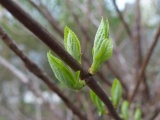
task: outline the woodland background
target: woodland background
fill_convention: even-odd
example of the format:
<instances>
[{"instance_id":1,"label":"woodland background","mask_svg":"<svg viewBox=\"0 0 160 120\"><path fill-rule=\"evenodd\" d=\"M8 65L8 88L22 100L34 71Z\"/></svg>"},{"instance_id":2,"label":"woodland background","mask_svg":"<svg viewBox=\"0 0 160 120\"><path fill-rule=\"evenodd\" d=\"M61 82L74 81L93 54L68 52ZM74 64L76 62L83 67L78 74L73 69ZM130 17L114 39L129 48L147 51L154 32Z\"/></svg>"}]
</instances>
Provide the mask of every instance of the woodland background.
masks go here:
<instances>
[{"instance_id":1,"label":"woodland background","mask_svg":"<svg viewBox=\"0 0 160 120\"><path fill-rule=\"evenodd\" d=\"M74 31L80 41L83 55L82 64L88 70L92 62L92 48L95 35L101 19L102 17L108 19L110 24L110 38L113 40L114 46L112 58L104 64L95 76L96 81L98 81L101 87L110 95L110 87L114 78L118 78L121 82L123 87L123 99L127 99L131 101L130 112L132 117L134 109L137 105L141 108L144 120L160 120L160 63L160 43L158 42L160 33L160 0L136 0L131 3L125 4L125 9L119 9L115 0L13 0L45 28L55 36L59 43L63 45L63 30L66 25ZM54 92L39 78L27 69L22 60L7 46L5 41L1 39L4 37L0 35L0 120L78 120L79 118L69 109L61 98ZM85 115L90 120L94 120L113 119L109 116L105 115L99 117L89 95L89 89L87 86L77 92L71 90L63 86L56 80L47 60L46 54L50 49L33 34L28 30L9 13L4 7L0 6L0 25L6 32L16 43L19 48L28 58L39 66L51 80L59 89L61 93L65 95L70 100L71 104L75 105L81 113ZM134 90L137 84L139 89ZM131 96L135 92L133 100Z\"/></svg>"}]
</instances>

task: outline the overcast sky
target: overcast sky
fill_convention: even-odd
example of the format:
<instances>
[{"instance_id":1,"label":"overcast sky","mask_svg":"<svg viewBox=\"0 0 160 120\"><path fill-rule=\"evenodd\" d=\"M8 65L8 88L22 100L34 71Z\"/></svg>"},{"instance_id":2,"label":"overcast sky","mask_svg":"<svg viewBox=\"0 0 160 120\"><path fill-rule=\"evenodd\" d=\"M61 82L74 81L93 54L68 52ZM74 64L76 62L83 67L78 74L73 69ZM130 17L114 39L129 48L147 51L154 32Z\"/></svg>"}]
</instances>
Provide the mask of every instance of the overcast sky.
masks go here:
<instances>
[{"instance_id":1,"label":"overcast sky","mask_svg":"<svg viewBox=\"0 0 160 120\"><path fill-rule=\"evenodd\" d=\"M117 0L116 2L118 6L119 9L122 10L124 9L125 5L125 3L133 3L135 1L133 0Z\"/></svg>"}]
</instances>

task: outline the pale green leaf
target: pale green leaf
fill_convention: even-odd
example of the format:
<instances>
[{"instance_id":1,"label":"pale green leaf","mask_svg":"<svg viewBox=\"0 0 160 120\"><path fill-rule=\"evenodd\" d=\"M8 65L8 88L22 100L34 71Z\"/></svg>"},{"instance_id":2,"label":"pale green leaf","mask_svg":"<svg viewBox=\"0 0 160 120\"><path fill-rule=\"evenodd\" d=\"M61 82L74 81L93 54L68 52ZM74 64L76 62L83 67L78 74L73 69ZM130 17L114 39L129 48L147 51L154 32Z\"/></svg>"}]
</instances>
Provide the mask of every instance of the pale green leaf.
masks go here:
<instances>
[{"instance_id":1,"label":"pale green leaf","mask_svg":"<svg viewBox=\"0 0 160 120\"><path fill-rule=\"evenodd\" d=\"M94 44L92 51L93 57L93 62L91 66L89 71L90 71L91 74L95 74L98 70L101 64L102 64L106 61L112 56L112 52L113 46L111 39L109 39L109 24L107 19L106 24L103 20L103 17L100 24L100 25L98 29L95 37Z\"/></svg>"},{"instance_id":2,"label":"pale green leaf","mask_svg":"<svg viewBox=\"0 0 160 120\"><path fill-rule=\"evenodd\" d=\"M109 25L108 20L106 20L106 24L103 19L103 17L101 21L101 22L97 31L96 36L95 34L94 47L94 53L98 51L101 45L101 44L103 41L104 40L107 38L109 38Z\"/></svg>"},{"instance_id":3,"label":"pale green leaf","mask_svg":"<svg viewBox=\"0 0 160 120\"><path fill-rule=\"evenodd\" d=\"M62 61L55 57L49 52L47 54L48 60L52 69L54 73L56 78L63 84L69 88L74 90L78 90L85 86L85 81L83 81L79 80L80 71L77 71L76 74L73 74L71 71Z\"/></svg>"},{"instance_id":4,"label":"pale green leaf","mask_svg":"<svg viewBox=\"0 0 160 120\"><path fill-rule=\"evenodd\" d=\"M65 48L73 57L74 58L80 63L81 63L81 50L80 43L77 37L73 31L66 26L64 30L64 46Z\"/></svg>"},{"instance_id":5,"label":"pale green leaf","mask_svg":"<svg viewBox=\"0 0 160 120\"><path fill-rule=\"evenodd\" d=\"M100 117L101 115L106 113L105 109L104 104L96 94L91 90L90 91L90 95L93 103L98 110L98 113Z\"/></svg>"},{"instance_id":6,"label":"pale green leaf","mask_svg":"<svg viewBox=\"0 0 160 120\"><path fill-rule=\"evenodd\" d=\"M124 100L121 106L121 115L124 120L129 120L129 102L125 100L125 102Z\"/></svg>"},{"instance_id":7,"label":"pale green leaf","mask_svg":"<svg viewBox=\"0 0 160 120\"><path fill-rule=\"evenodd\" d=\"M114 79L111 90L111 97L112 103L116 109L116 107L117 107L120 101L122 94L122 87L118 79Z\"/></svg>"},{"instance_id":8,"label":"pale green leaf","mask_svg":"<svg viewBox=\"0 0 160 120\"><path fill-rule=\"evenodd\" d=\"M79 80L80 72L81 71L77 71L76 74L76 80L78 81Z\"/></svg>"},{"instance_id":9,"label":"pale green leaf","mask_svg":"<svg viewBox=\"0 0 160 120\"><path fill-rule=\"evenodd\" d=\"M80 78L75 85L73 87L74 90L79 90L85 86L86 84L84 80L80 80Z\"/></svg>"},{"instance_id":10,"label":"pale green leaf","mask_svg":"<svg viewBox=\"0 0 160 120\"><path fill-rule=\"evenodd\" d=\"M96 52L96 54L94 54L93 58L93 62L90 69L90 73L95 74L99 68L101 64L105 62L107 60L112 56L112 49L113 47L112 42L109 38L103 41L99 50L99 51Z\"/></svg>"},{"instance_id":11,"label":"pale green leaf","mask_svg":"<svg viewBox=\"0 0 160 120\"><path fill-rule=\"evenodd\" d=\"M70 88L76 84L76 79L72 73L69 69L62 61L55 57L49 52L47 54L48 60L52 69L54 73L56 78L63 84Z\"/></svg>"},{"instance_id":12,"label":"pale green leaf","mask_svg":"<svg viewBox=\"0 0 160 120\"><path fill-rule=\"evenodd\" d=\"M134 120L142 120L142 113L140 109L138 108L137 108L134 115Z\"/></svg>"}]
</instances>

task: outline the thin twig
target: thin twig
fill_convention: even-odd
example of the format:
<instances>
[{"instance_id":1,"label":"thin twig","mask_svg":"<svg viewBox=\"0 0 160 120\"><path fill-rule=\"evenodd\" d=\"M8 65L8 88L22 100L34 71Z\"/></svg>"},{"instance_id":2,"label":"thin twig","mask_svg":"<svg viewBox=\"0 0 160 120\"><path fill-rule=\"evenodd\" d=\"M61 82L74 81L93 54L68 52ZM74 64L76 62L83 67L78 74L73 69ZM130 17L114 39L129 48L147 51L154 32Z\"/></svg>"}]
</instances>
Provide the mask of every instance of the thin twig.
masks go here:
<instances>
[{"instance_id":1,"label":"thin twig","mask_svg":"<svg viewBox=\"0 0 160 120\"><path fill-rule=\"evenodd\" d=\"M141 57L141 19L140 4L140 0L136 0L135 3L135 24L133 34L133 39L134 51L135 65L134 64L135 68L136 72L137 72L135 76L137 76L139 68L140 68L142 60Z\"/></svg>"},{"instance_id":2,"label":"thin twig","mask_svg":"<svg viewBox=\"0 0 160 120\"><path fill-rule=\"evenodd\" d=\"M140 69L142 62L142 51L141 46L142 48L141 43L141 17L140 4L140 0L135 0L135 11L134 13L135 19L133 35L133 41L132 39L134 49L133 50L134 58L133 63L134 61L134 75L135 83L136 83L138 75L138 70ZM145 95L149 96L147 90L147 85L145 79L146 81L145 77L145 73L144 73L142 78L143 80L144 90L146 93Z\"/></svg>"},{"instance_id":3,"label":"thin twig","mask_svg":"<svg viewBox=\"0 0 160 120\"><path fill-rule=\"evenodd\" d=\"M124 26L127 33L130 38L132 38L132 33L129 27L122 14L118 8L117 3L116 5L116 0L112 0L115 8L119 16L119 17L121 20Z\"/></svg>"},{"instance_id":4,"label":"thin twig","mask_svg":"<svg viewBox=\"0 0 160 120\"><path fill-rule=\"evenodd\" d=\"M98 84L95 80L89 73L87 70L86 70L67 52L59 45L54 37L45 29L37 22L30 17L30 15L25 12L13 1L8 1L0 0L1 5L3 6L15 17L27 28L32 32L41 40L53 50L57 55L71 67L74 71L78 71L78 69L81 73L81 78L83 81L84 79L86 83L96 94L104 103L108 109L110 114L113 115L111 116L117 120L122 120L116 112L112 104L107 95L103 90Z\"/></svg>"},{"instance_id":5,"label":"thin twig","mask_svg":"<svg viewBox=\"0 0 160 120\"><path fill-rule=\"evenodd\" d=\"M152 117L148 120L155 120L156 118L160 113L160 108L158 108L153 112L153 116L150 116Z\"/></svg>"},{"instance_id":6,"label":"thin twig","mask_svg":"<svg viewBox=\"0 0 160 120\"><path fill-rule=\"evenodd\" d=\"M151 110L147 111L146 110L147 114L149 113L150 114L143 119L148 120L156 120L156 119L160 113L160 107L157 103L156 105L153 106L155 107L151 107Z\"/></svg>"},{"instance_id":7,"label":"thin twig","mask_svg":"<svg viewBox=\"0 0 160 120\"><path fill-rule=\"evenodd\" d=\"M91 41L91 39L89 35L88 34L87 30L85 28L80 22L78 18L78 17L73 10L72 8L71 10L70 0L66 1L66 3L70 13L71 13L74 19L81 31L85 37L86 41Z\"/></svg>"},{"instance_id":8,"label":"thin twig","mask_svg":"<svg viewBox=\"0 0 160 120\"><path fill-rule=\"evenodd\" d=\"M13 74L23 83L25 84L30 82L29 81L28 77L26 77L24 73L23 73L14 66L11 64L4 58L0 56L0 64L3 66Z\"/></svg>"},{"instance_id":9,"label":"thin twig","mask_svg":"<svg viewBox=\"0 0 160 120\"><path fill-rule=\"evenodd\" d=\"M24 63L29 71L36 75L39 78L53 91L56 93L72 111L75 115L77 115L80 119L84 119L87 120L86 116L82 115L78 109L79 108L76 108L73 104L61 91L56 85L51 82L52 81L54 81L50 78L49 78L47 74L43 71L33 62L23 53L13 41L12 38L11 38L6 34L8 33L5 33L3 29L0 26L0 38L2 38L2 39L7 46L15 53L16 53L16 55L20 57L20 58Z\"/></svg>"},{"instance_id":10,"label":"thin twig","mask_svg":"<svg viewBox=\"0 0 160 120\"><path fill-rule=\"evenodd\" d=\"M158 39L160 35L160 23L159 26L154 37L152 41L153 41L149 49L148 50L146 57L144 60L144 61L141 66L141 68L139 72L139 74L137 78L137 82L133 91L129 98L129 100L131 103L136 94L138 90L140 84L143 79L142 80L144 72L148 64L154 49L158 41Z\"/></svg>"},{"instance_id":11,"label":"thin twig","mask_svg":"<svg viewBox=\"0 0 160 120\"><path fill-rule=\"evenodd\" d=\"M135 60L135 66L134 64L136 72L135 73L135 80L138 75L138 70L140 69L142 62L142 53L141 38L141 32L142 34L141 29L141 13L140 4L140 0L136 0L135 3L135 27L133 33L134 42L133 40L134 45L134 49L135 55L134 54L135 58L134 56ZM142 79L143 79L144 87L145 87L144 90L146 96L149 97L149 92L148 87L146 83L146 77L144 72Z\"/></svg>"},{"instance_id":12,"label":"thin twig","mask_svg":"<svg viewBox=\"0 0 160 120\"><path fill-rule=\"evenodd\" d=\"M36 8L44 17L45 19L46 17L46 19L57 32L59 34L61 35L59 36L63 36L63 31L60 27L59 25L58 27L58 23L54 17L53 17L45 6L41 4L41 6L36 5L32 0L28 0L28 2Z\"/></svg>"},{"instance_id":13,"label":"thin twig","mask_svg":"<svg viewBox=\"0 0 160 120\"><path fill-rule=\"evenodd\" d=\"M52 106L50 102L43 97L41 92L39 92L41 91L37 89L32 85L34 84L31 84L30 80L23 72L19 70L14 66L10 63L4 58L0 56L0 64L3 66L13 74L24 84L30 89L37 98L41 98L43 101L43 102L48 109L49 109L54 113L56 112L56 114L58 118L59 116L57 113L58 111L55 111Z\"/></svg>"}]
</instances>

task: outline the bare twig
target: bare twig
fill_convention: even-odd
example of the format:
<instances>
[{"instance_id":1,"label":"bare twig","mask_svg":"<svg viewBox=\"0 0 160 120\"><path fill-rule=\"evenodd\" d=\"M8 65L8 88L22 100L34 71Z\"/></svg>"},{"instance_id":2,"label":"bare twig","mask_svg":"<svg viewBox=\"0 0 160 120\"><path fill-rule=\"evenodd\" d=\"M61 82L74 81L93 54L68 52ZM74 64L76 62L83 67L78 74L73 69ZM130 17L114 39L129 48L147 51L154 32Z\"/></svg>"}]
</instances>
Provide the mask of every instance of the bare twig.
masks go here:
<instances>
[{"instance_id":1,"label":"bare twig","mask_svg":"<svg viewBox=\"0 0 160 120\"><path fill-rule=\"evenodd\" d=\"M152 110L147 111L147 115L148 113L150 114L143 119L147 120L156 120L156 119L160 113L160 106L158 105L153 105L155 106L150 109Z\"/></svg>"},{"instance_id":2,"label":"bare twig","mask_svg":"<svg viewBox=\"0 0 160 120\"><path fill-rule=\"evenodd\" d=\"M8 1L0 0L1 5L3 6L15 17L27 28L32 32L41 40L51 48L57 55L71 67L74 71L78 71L78 69L81 73L81 75L80 75L82 80L85 80L86 84L90 87L104 103L108 109L113 118L114 118L117 120L122 120L116 112L111 102L106 94L103 90L98 84L95 80L89 73L89 72L82 67L78 62L58 44L55 38L48 32L37 22L30 17L29 14L28 14L21 9L14 1Z\"/></svg>"},{"instance_id":3,"label":"bare twig","mask_svg":"<svg viewBox=\"0 0 160 120\"><path fill-rule=\"evenodd\" d=\"M28 0L28 2L34 6L44 17L44 19L45 17L47 21L48 19L48 21L57 32L59 34L61 35L59 36L63 36L63 31L60 27L59 25L58 27L58 23L54 17L53 17L45 6L41 4L41 6L36 5L32 0Z\"/></svg>"},{"instance_id":4,"label":"bare twig","mask_svg":"<svg viewBox=\"0 0 160 120\"><path fill-rule=\"evenodd\" d=\"M123 24L126 29L125 29L129 37L132 38L132 33L129 27L122 14L118 8L117 3L116 5L116 0L112 0L115 8L119 16L119 17L121 20Z\"/></svg>"},{"instance_id":5,"label":"bare twig","mask_svg":"<svg viewBox=\"0 0 160 120\"><path fill-rule=\"evenodd\" d=\"M144 60L144 61L141 66L141 68L138 75L137 80L137 82L134 89L132 94L130 95L129 100L131 103L136 94L138 90L140 84L143 79L142 80L144 72L148 64L154 49L158 41L158 39L160 35L160 23L159 26L154 37L152 41L153 41L149 49L148 50L146 57Z\"/></svg>"},{"instance_id":6,"label":"bare twig","mask_svg":"<svg viewBox=\"0 0 160 120\"><path fill-rule=\"evenodd\" d=\"M149 120L155 120L157 116L158 116L160 112L160 108L157 108L153 113L153 114Z\"/></svg>"},{"instance_id":7,"label":"bare twig","mask_svg":"<svg viewBox=\"0 0 160 120\"><path fill-rule=\"evenodd\" d=\"M137 73L135 76L137 76L138 72L139 69L141 65L142 60L141 57L141 16L140 11L140 7L139 3L140 5L140 0L136 0L135 5L135 24L133 34L134 52L135 59L135 63L134 67L135 65L135 71L136 69Z\"/></svg>"},{"instance_id":8,"label":"bare twig","mask_svg":"<svg viewBox=\"0 0 160 120\"><path fill-rule=\"evenodd\" d=\"M6 68L8 70L12 72L10 73L12 73L18 78L19 78L20 81L24 84L28 86L29 88L37 98L41 98L41 101L42 99L46 107L50 109L52 112L53 113L57 112L56 113L57 117L59 117L57 113L59 111L55 111L52 106L50 102L42 96L42 93L33 86L34 85L30 83L30 79L21 71L19 70L14 66L10 63L4 58L0 56L0 64Z\"/></svg>"},{"instance_id":9,"label":"bare twig","mask_svg":"<svg viewBox=\"0 0 160 120\"><path fill-rule=\"evenodd\" d=\"M91 41L91 39L89 35L88 34L87 30L85 28L80 22L77 15L75 13L71 8L70 4L69 3L70 3L69 0L68 1L68 3L67 3L66 3L68 8L70 11L70 12L72 15L75 21L79 27L81 31L84 35L86 40L89 41Z\"/></svg>"},{"instance_id":10,"label":"bare twig","mask_svg":"<svg viewBox=\"0 0 160 120\"><path fill-rule=\"evenodd\" d=\"M141 38L140 22L141 19L140 14L140 9L139 0L135 0L135 10L134 14L135 18L135 22L133 34L133 41L132 39L134 50L133 48L134 61L133 59L135 71L134 72L134 79L137 80L138 75L138 71L141 65L141 60L142 62L141 57L141 45L140 38L141 40L140 36Z\"/></svg>"},{"instance_id":11,"label":"bare twig","mask_svg":"<svg viewBox=\"0 0 160 120\"><path fill-rule=\"evenodd\" d=\"M56 85L51 82L52 80L53 79L49 78L47 74L43 71L33 62L21 51L13 41L4 31L0 26L0 37L9 48L19 56L24 63L28 69L30 71L43 81L50 89L56 93L57 93L57 94L65 103L72 111L75 115L76 115L81 119L87 120L86 116L82 115L82 113L80 113L80 112L73 104L61 91Z\"/></svg>"},{"instance_id":12,"label":"bare twig","mask_svg":"<svg viewBox=\"0 0 160 120\"><path fill-rule=\"evenodd\" d=\"M89 36L87 31L81 24L79 20L77 15L73 12L72 14L75 20L79 26L82 32L86 37L87 42L88 41L92 41L91 40L90 36Z\"/></svg>"},{"instance_id":13,"label":"bare twig","mask_svg":"<svg viewBox=\"0 0 160 120\"><path fill-rule=\"evenodd\" d=\"M135 63L134 67L135 65L135 78L137 81L138 74L138 70L140 69L142 62L142 53L141 38L141 15L140 4L140 0L136 0L135 3L135 15L134 13L135 17L135 25L133 33L134 53ZM143 79L143 83L145 84L143 84L145 88L144 87L145 95L149 97L149 93L147 84L146 83L145 74L144 72L142 79Z\"/></svg>"},{"instance_id":14,"label":"bare twig","mask_svg":"<svg viewBox=\"0 0 160 120\"><path fill-rule=\"evenodd\" d=\"M6 68L7 70L11 71L14 75L18 77L21 82L25 84L29 82L28 76L27 78L21 71L18 70L18 69L8 62L7 61L7 60L0 56L0 64Z\"/></svg>"}]
</instances>

